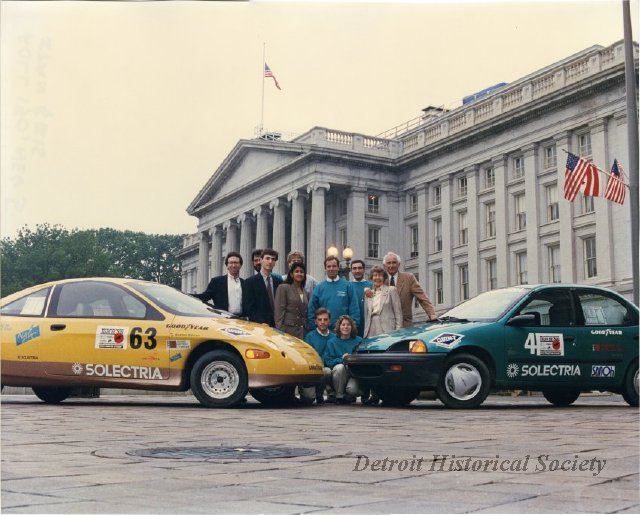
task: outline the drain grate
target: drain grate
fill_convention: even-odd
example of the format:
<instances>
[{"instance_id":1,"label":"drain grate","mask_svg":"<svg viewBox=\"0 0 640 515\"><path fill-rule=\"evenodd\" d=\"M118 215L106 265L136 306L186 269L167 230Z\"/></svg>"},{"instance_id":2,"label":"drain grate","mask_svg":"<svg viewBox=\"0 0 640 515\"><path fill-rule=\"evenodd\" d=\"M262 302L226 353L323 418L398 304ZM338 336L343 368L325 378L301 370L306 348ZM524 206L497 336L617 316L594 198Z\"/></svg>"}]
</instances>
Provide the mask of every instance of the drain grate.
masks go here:
<instances>
[{"instance_id":1,"label":"drain grate","mask_svg":"<svg viewBox=\"0 0 640 515\"><path fill-rule=\"evenodd\" d=\"M277 447L160 447L162 448L139 449L140 450L127 451L127 455L152 458L205 460L226 459L262 459L289 458L313 455L319 453L318 450L303 448Z\"/></svg>"}]
</instances>

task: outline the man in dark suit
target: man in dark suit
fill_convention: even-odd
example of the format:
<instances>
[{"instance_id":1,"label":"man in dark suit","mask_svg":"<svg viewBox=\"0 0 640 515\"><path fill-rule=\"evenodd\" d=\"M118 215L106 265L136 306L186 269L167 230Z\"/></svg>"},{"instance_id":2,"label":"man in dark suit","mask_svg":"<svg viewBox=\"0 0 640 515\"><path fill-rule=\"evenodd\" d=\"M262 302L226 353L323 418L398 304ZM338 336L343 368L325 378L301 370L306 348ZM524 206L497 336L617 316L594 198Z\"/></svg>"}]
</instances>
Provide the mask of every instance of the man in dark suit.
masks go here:
<instances>
[{"instance_id":1,"label":"man in dark suit","mask_svg":"<svg viewBox=\"0 0 640 515\"><path fill-rule=\"evenodd\" d=\"M225 259L225 264L227 268L227 274L212 278L206 289L203 293L193 295L205 302L212 299L216 308L228 311L238 316L243 316L243 290L244 280L239 277L239 273L243 263L242 256L236 252L229 252Z\"/></svg>"},{"instance_id":2,"label":"man in dark suit","mask_svg":"<svg viewBox=\"0 0 640 515\"><path fill-rule=\"evenodd\" d=\"M278 287L282 282L282 278L272 273L274 267L278 259L278 252L273 249L263 249L261 258L261 265L260 272L245 280L243 292L243 311L250 321L267 324L275 328L274 307L275 293Z\"/></svg>"}]
</instances>

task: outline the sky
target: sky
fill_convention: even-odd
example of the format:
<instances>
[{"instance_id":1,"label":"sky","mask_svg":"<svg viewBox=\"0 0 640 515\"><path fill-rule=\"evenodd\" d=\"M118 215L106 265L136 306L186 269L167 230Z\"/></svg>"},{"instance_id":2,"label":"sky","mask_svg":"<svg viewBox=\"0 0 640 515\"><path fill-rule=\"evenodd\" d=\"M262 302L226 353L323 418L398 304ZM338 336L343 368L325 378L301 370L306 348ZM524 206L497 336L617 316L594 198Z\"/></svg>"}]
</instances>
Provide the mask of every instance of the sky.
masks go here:
<instances>
[{"instance_id":1,"label":"sky","mask_svg":"<svg viewBox=\"0 0 640 515\"><path fill-rule=\"evenodd\" d=\"M623 39L622 0L590 1L512 1L490 2L425 1L399 2L76 2L2 1L0 12L0 236L14 238L21 227L46 223L81 229L106 227L160 234L195 233L198 221L185 210L239 139L252 139L261 120L265 129L298 136L316 126L375 136L419 116L426 105L458 107L463 97L500 82L511 82L593 45L608 46ZM262 76L263 52L282 89ZM631 1L634 38L637 42L638 0Z\"/></svg>"}]
</instances>

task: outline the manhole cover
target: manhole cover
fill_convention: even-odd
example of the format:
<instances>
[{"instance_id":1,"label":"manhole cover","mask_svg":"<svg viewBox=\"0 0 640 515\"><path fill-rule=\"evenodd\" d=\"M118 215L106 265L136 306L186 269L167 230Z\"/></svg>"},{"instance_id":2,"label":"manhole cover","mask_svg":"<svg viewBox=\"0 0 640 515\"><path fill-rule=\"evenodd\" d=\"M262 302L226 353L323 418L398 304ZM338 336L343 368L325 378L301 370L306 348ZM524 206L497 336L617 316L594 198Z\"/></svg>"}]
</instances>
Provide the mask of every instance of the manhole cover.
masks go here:
<instances>
[{"instance_id":1,"label":"manhole cover","mask_svg":"<svg viewBox=\"0 0 640 515\"><path fill-rule=\"evenodd\" d=\"M136 456L154 458L177 459L197 459L201 460L220 459L257 459L290 458L318 454L318 450L303 448L275 447L165 447L161 448L154 448L129 451L125 454Z\"/></svg>"}]
</instances>

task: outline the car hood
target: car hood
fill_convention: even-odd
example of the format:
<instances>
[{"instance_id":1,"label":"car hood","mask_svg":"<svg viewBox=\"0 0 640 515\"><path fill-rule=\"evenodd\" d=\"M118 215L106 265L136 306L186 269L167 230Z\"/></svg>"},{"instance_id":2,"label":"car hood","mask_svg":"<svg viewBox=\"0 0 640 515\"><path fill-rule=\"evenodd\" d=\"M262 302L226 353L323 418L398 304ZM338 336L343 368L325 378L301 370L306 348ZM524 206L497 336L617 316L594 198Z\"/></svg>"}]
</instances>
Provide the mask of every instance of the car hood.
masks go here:
<instances>
[{"instance_id":1,"label":"car hood","mask_svg":"<svg viewBox=\"0 0 640 515\"><path fill-rule=\"evenodd\" d=\"M421 339L427 346L429 352L437 351L442 352L458 344L463 338L467 334L487 325L487 322L431 322L397 330L389 333L366 339L356 348L356 352L382 352L386 351L395 344L402 341L407 341Z\"/></svg>"}]
</instances>

